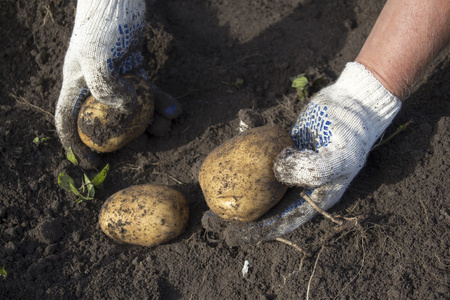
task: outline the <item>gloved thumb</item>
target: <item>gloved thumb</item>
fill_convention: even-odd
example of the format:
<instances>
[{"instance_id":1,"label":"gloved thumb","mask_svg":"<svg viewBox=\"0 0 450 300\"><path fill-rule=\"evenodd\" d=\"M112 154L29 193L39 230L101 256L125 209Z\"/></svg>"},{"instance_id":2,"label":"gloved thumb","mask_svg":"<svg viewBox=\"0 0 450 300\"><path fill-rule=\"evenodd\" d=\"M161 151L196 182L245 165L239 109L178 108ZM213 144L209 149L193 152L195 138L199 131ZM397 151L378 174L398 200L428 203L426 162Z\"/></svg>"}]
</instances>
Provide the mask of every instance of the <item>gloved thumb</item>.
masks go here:
<instances>
[{"instance_id":1,"label":"gloved thumb","mask_svg":"<svg viewBox=\"0 0 450 300\"><path fill-rule=\"evenodd\" d=\"M277 179L279 181L290 186L300 186L314 188L321 186L332 181L339 176L343 176L342 171L344 170L343 161L334 159L332 155L325 148L319 152L306 149L300 150L288 147L278 154L274 161L274 172Z\"/></svg>"},{"instance_id":2,"label":"gloved thumb","mask_svg":"<svg viewBox=\"0 0 450 300\"><path fill-rule=\"evenodd\" d=\"M161 90L157 87L151 82L149 82L151 88L152 88L155 99L155 111L160 115L167 119L171 120L177 118L182 112L182 105L174 97L167 93Z\"/></svg>"}]
</instances>

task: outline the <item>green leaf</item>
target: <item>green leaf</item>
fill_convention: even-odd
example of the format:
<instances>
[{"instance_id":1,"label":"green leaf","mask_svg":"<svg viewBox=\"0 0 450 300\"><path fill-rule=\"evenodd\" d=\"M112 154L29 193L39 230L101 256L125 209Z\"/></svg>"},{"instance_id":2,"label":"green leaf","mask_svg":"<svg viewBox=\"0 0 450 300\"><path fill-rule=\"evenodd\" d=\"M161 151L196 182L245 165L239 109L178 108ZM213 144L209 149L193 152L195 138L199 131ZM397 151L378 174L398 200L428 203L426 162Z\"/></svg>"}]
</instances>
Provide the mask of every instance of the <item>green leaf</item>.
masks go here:
<instances>
[{"instance_id":1,"label":"green leaf","mask_svg":"<svg viewBox=\"0 0 450 300\"><path fill-rule=\"evenodd\" d=\"M36 145L42 144L46 146L51 138L50 137L38 138L40 137L35 137L33 141Z\"/></svg>"},{"instance_id":2,"label":"green leaf","mask_svg":"<svg viewBox=\"0 0 450 300\"><path fill-rule=\"evenodd\" d=\"M81 192L83 195L85 192L85 188L86 190L84 181L82 178Z\"/></svg>"},{"instance_id":3,"label":"green leaf","mask_svg":"<svg viewBox=\"0 0 450 300\"><path fill-rule=\"evenodd\" d=\"M301 73L301 74L291 77L290 78L291 82L293 82L297 79L300 78L305 77L305 73Z\"/></svg>"},{"instance_id":4,"label":"green leaf","mask_svg":"<svg viewBox=\"0 0 450 300\"><path fill-rule=\"evenodd\" d=\"M42 144L43 143L46 147L48 144L48 142L52 139L49 137L45 137L40 140Z\"/></svg>"},{"instance_id":5,"label":"green leaf","mask_svg":"<svg viewBox=\"0 0 450 300\"><path fill-rule=\"evenodd\" d=\"M93 199L95 194L95 188L94 186L86 174L84 174L85 182L87 189L88 189L86 198L89 199Z\"/></svg>"},{"instance_id":6,"label":"green leaf","mask_svg":"<svg viewBox=\"0 0 450 300\"><path fill-rule=\"evenodd\" d=\"M292 87L296 88L298 90L303 90L308 84L308 80L307 78L303 76L304 77L298 77L294 79L292 83Z\"/></svg>"},{"instance_id":7,"label":"green leaf","mask_svg":"<svg viewBox=\"0 0 450 300\"><path fill-rule=\"evenodd\" d=\"M237 78L235 82L235 86L238 87L239 87L244 83L244 79L242 78Z\"/></svg>"},{"instance_id":8,"label":"green leaf","mask_svg":"<svg viewBox=\"0 0 450 300\"><path fill-rule=\"evenodd\" d=\"M0 276L3 276L5 279L7 277L7 273L4 266L0 268Z\"/></svg>"},{"instance_id":9,"label":"green leaf","mask_svg":"<svg viewBox=\"0 0 450 300\"><path fill-rule=\"evenodd\" d=\"M64 173L60 173L58 177L58 185L63 189L70 192L71 191L71 187L70 186L75 184L73 179L68 175Z\"/></svg>"},{"instance_id":10,"label":"green leaf","mask_svg":"<svg viewBox=\"0 0 450 300\"><path fill-rule=\"evenodd\" d=\"M92 184L95 186L97 186L101 184L105 179L108 173L109 169L109 164L107 164L102 170L100 173L98 173L92 181Z\"/></svg>"},{"instance_id":11,"label":"green leaf","mask_svg":"<svg viewBox=\"0 0 450 300\"><path fill-rule=\"evenodd\" d=\"M67 153L67 158L72 164L76 166L78 165L78 161L71 147L69 147L69 151Z\"/></svg>"},{"instance_id":12,"label":"green leaf","mask_svg":"<svg viewBox=\"0 0 450 300\"><path fill-rule=\"evenodd\" d=\"M70 191L74 193L76 195L80 197L82 197L81 193L80 193L74 185L75 184L69 183L70 189Z\"/></svg>"},{"instance_id":13,"label":"green leaf","mask_svg":"<svg viewBox=\"0 0 450 300\"><path fill-rule=\"evenodd\" d=\"M89 200L93 200L95 195L95 189L93 185L89 185L91 186L88 189L88 193L86 199Z\"/></svg>"}]
</instances>

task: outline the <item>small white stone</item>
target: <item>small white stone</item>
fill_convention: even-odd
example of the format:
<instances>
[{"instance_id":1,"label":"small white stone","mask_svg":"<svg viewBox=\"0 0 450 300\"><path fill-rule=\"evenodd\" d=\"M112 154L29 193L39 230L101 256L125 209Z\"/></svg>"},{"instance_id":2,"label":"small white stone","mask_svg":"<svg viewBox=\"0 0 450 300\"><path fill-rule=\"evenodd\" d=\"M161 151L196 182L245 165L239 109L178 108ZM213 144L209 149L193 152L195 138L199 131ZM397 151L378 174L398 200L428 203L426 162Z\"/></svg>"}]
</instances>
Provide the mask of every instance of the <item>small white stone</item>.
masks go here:
<instances>
[{"instance_id":1,"label":"small white stone","mask_svg":"<svg viewBox=\"0 0 450 300\"><path fill-rule=\"evenodd\" d=\"M242 269L242 273L244 277L247 275L248 271L251 266L251 264L247 261L249 260L245 260L244 265Z\"/></svg>"},{"instance_id":2,"label":"small white stone","mask_svg":"<svg viewBox=\"0 0 450 300\"><path fill-rule=\"evenodd\" d=\"M249 129L249 126L241 120L240 119L239 130L241 132L243 132Z\"/></svg>"}]
</instances>

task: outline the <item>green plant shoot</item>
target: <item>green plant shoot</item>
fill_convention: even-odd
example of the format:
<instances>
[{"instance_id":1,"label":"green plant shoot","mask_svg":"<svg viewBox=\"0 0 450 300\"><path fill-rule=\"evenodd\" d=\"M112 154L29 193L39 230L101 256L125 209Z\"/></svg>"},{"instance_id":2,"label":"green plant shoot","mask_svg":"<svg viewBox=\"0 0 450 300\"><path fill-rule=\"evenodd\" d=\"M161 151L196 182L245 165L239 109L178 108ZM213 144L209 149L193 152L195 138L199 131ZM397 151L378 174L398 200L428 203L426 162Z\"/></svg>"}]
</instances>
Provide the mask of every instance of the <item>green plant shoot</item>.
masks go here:
<instances>
[{"instance_id":1,"label":"green plant shoot","mask_svg":"<svg viewBox=\"0 0 450 300\"><path fill-rule=\"evenodd\" d=\"M233 83L228 82L224 81L222 81L222 83L227 85L232 86L238 89L244 84L244 79L242 78L236 78L235 82ZM227 92L229 93L233 93L233 91L232 89L228 89Z\"/></svg>"},{"instance_id":2,"label":"green plant shoot","mask_svg":"<svg viewBox=\"0 0 450 300\"><path fill-rule=\"evenodd\" d=\"M35 137L33 141L33 143L37 145L38 147L41 144L45 146L47 146L49 142L49 140L52 138L48 137L40 138L39 137Z\"/></svg>"},{"instance_id":3,"label":"green plant shoot","mask_svg":"<svg viewBox=\"0 0 450 300\"><path fill-rule=\"evenodd\" d=\"M404 130L412 123L412 119L407 122L407 123L400 125L399 126L396 131L386 138L382 140L379 144L375 145L371 150L373 150L381 146L386 143L392 139L398 134Z\"/></svg>"},{"instance_id":4,"label":"green plant shoot","mask_svg":"<svg viewBox=\"0 0 450 300\"><path fill-rule=\"evenodd\" d=\"M323 76L317 77L312 80L310 80L306 77L304 73L303 73L296 76L290 78L292 83L292 87L296 89L300 101L302 101L306 99L309 95L309 93L310 89L319 87L322 84Z\"/></svg>"},{"instance_id":5,"label":"green plant shoot","mask_svg":"<svg viewBox=\"0 0 450 300\"><path fill-rule=\"evenodd\" d=\"M305 77L303 73L292 78L291 79L292 83L292 87L296 89L297 91L298 96L301 101L305 100L308 95L308 85L309 81L308 81L307 77Z\"/></svg>"},{"instance_id":6,"label":"green plant shoot","mask_svg":"<svg viewBox=\"0 0 450 300\"><path fill-rule=\"evenodd\" d=\"M69 147L69 151L67 153L67 158L72 164L76 166L78 165L78 161L71 147Z\"/></svg>"},{"instance_id":7,"label":"green plant shoot","mask_svg":"<svg viewBox=\"0 0 450 300\"><path fill-rule=\"evenodd\" d=\"M58 177L58 185L63 189L74 194L78 197L75 203L80 203L87 200L93 200L95 195L95 188L99 186L105 179L109 170L109 164L107 164L94 178L93 180L90 180L88 176L85 173L82 179L82 184L80 188L75 188L75 183L72 177L64 173L60 173Z\"/></svg>"},{"instance_id":8,"label":"green plant shoot","mask_svg":"<svg viewBox=\"0 0 450 300\"><path fill-rule=\"evenodd\" d=\"M4 266L0 268L0 276L2 276L4 278L8 277L7 276L7 271L5 270L5 266Z\"/></svg>"},{"instance_id":9,"label":"green plant shoot","mask_svg":"<svg viewBox=\"0 0 450 300\"><path fill-rule=\"evenodd\" d=\"M92 181L92 184L96 187L100 185L105 179L108 173L109 169L109 164L107 164L102 170L101 172L96 175Z\"/></svg>"},{"instance_id":10,"label":"green plant shoot","mask_svg":"<svg viewBox=\"0 0 450 300\"><path fill-rule=\"evenodd\" d=\"M86 198L90 200L93 199L94 199L95 193L95 188L94 186L87 175L85 173L84 175L83 192L85 191L85 186L87 189L87 194Z\"/></svg>"}]
</instances>

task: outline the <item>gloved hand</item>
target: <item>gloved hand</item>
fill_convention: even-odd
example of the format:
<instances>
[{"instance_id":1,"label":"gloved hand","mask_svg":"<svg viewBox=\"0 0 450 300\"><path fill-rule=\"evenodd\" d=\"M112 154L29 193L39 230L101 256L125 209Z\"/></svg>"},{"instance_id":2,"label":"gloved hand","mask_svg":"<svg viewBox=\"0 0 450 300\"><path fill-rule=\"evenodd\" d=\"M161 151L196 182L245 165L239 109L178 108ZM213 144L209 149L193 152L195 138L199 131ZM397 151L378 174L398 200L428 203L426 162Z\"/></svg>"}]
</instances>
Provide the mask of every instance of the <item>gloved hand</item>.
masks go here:
<instances>
[{"instance_id":1,"label":"gloved hand","mask_svg":"<svg viewBox=\"0 0 450 300\"><path fill-rule=\"evenodd\" d=\"M66 151L71 147L80 162L82 168L92 168L97 166L99 162L98 156L82 143L78 136L76 122L77 115L82 104L89 92L99 101L109 106L122 110L126 113L127 104L136 99L130 82L120 75L127 73L136 74L147 80L147 75L142 67L143 63L143 57L141 53L142 39L145 28L145 15L146 9L145 0L78 0L74 27L64 63L63 72L63 82L56 109L55 120L57 132ZM177 117L181 112L181 105L171 96L157 89L150 81L149 83L153 90L155 98L155 110L162 116L169 119ZM154 122L162 118L155 115Z\"/></svg>"},{"instance_id":2,"label":"gloved hand","mask_svg":"<svg viewBox=\"0 0 450 300\"><path fill-rule=\"evenodd\" d=\"M332 85L321 90L301 112L291 131L296 148L286 148L274 159L274 172L277 179L290 186L305 187L304 193L322 209L327 210L338 202L352 180L363 166L374 143L383 133L401 107L401 101L384 88L374 76L359 63L348 63L338 80ZM276 206L269 214L254 222L248 223L223 223L211 212L207 212L202 220L203 227L218 231L222 229L228 245L234 246L271 240L291 232L311 219L318 212L299 196L298 187L293 194L292 190L287 196L288 200L283 199L281 204Z\"/></svg>"}]
</instances>

